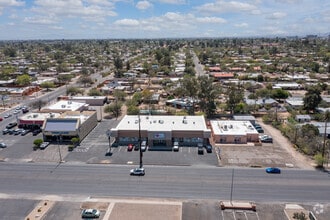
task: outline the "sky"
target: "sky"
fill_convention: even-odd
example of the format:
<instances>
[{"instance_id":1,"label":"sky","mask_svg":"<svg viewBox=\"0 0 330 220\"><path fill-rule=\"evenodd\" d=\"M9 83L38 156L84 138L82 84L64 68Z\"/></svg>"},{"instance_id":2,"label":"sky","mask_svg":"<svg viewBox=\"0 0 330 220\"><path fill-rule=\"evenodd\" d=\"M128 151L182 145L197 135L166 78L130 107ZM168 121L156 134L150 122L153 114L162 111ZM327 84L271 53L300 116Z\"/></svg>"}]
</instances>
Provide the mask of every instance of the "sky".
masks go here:
<instances>
[{"instance_id":1,"label":"sky","mask_svg":"<svg viewBox=\"0 0 330 220\"><path fill-rule=\"evenodd\" d=\"M218 38L227 37L272 37L318 35L330 35L330 0L324 0L0 0L0 40L32 40L55 39L113 39L168 38L207 38L214 37Z\"/></svg>"}]
</instances>

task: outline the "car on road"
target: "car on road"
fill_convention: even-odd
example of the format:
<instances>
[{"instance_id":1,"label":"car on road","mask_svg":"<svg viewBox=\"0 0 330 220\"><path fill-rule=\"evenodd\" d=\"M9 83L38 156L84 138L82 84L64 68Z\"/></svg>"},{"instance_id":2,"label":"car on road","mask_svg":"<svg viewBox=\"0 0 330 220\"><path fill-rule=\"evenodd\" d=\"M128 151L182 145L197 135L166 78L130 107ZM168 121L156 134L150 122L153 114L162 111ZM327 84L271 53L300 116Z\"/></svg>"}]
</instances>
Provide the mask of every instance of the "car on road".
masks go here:
<instances>
[{"instance_id":1,"label":"car on road","mask_svg":"<svg viewBox=\"0 0 330 220\"><path fill-rule=\"evenodd\" d=\"M100 211L96 209L84 209L83 211L82 209L81 216L83 218L99 218L100 216Z\"/></svg>"},{"instance_id":2,"label":"car on road","mask_svg":"<svg viewBox=\"0 0 330 220\"><path fill-rule=\"evenodd\" d=\"M146 169L142 168L138 167L140 168L135 168L130 170L130 175L139 176L144 176L145 174L145 170Z\"/></svg>"},{"instance_id":3,"label":"car on road","mask_svg":"<svg viewBox=\"0 0 330 220\"><path fill-rule=\"evenodd\" d=\"M276 167L269 167L267 168L266 169L266 173L279 174L281 173L281 169Z\"/></svg>"},{"instance_id":4,"label":"car on road","mask_svg":"<svg viewBox=\"0 0 330 220\"><path fill-rule=\"evenodd\" d=\"M8 146L6 144L2 142L1 144L0 142L0 148L6 148Z\"/></svg>"},{"instance_id":5,"label":"car on road","mask_svg":"<svg viewBox=\"0 0 330 220\"><path fill-rule=\"evenodd\" d=\"M15 128L13 127L17 126L17 123L16 122L12 122L10 123L5 127L8 129Z\"/></svg>"},{"instance_id":6,"label":"car on road","mask_svg":"<svg viewBox=\"0 0 330 220\"><path fill-rule=\"evenodd\" d=\"M127 151L132 151L134 147L133 148L133 144L128 144L127 149Z\"/></svg>"},{"instance_id":7,"label":"car on road","mask_svg":"<svg viewBox=\"0 0 330 220\"><path fill-rule=\"evenodd\" d=\"M211 144L207 144L205 147L206 149L207 154L208 153L212 153L212 145Z\"/></svg>"}]
</instances>

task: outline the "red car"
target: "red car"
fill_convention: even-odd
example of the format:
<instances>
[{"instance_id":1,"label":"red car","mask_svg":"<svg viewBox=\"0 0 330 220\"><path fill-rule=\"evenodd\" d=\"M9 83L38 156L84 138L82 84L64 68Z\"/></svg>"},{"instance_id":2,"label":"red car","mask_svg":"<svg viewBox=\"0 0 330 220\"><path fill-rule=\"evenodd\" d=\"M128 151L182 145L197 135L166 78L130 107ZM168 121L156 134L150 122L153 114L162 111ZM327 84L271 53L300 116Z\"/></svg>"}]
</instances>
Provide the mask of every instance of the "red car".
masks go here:
<instances>
[{"instance_id":1,"label":"red car","mask_svg":"<svg viewBox=\"0 0 330 220\"><path fill-rule=\"evenodd\" d=\"M127 151L132 151L134 147L133 144L128 144Z\"/></svg>"},{"instance_id":2,"label":"red car","mask_svg":"<svg viewBox=\"0 0 330 220\"><path fill-rule=\"evenodd\" d=\"M4 118L0 117L0 121L3 121L3 119Z\"/></svg>"}]
</instances>

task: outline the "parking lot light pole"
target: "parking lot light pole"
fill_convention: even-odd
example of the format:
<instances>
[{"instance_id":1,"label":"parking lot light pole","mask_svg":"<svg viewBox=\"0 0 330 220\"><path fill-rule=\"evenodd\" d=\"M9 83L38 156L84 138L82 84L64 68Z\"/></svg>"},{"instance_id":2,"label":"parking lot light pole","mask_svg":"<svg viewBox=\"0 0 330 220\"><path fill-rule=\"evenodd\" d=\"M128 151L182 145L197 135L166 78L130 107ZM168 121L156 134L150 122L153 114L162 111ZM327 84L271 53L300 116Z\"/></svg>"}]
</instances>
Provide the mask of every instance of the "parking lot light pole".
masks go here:
<instances>
[{"instance_id":1,"label":"parking lot light pole","mask_svg":"<svg viewBox=\"0 0 330 220\"><path fill-rule=\"evenodd\" d=\"M108 129L106 133L108 138L109 148L107 154L107 155L111 156L112 155L111 150L111 131Z\"/></svg>"}]
</instances>

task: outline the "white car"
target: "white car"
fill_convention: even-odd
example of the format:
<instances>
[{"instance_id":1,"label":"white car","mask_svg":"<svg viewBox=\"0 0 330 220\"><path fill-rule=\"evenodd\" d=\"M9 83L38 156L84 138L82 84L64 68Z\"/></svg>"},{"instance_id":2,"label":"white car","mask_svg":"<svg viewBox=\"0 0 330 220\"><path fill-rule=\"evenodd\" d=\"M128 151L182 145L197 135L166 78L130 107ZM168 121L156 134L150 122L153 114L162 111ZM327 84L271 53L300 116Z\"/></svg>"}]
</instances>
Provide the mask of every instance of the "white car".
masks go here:
<instances>
[{"instance_id":1,"label":"white car","mask_svg":"<svg viewBox=\"0 0 330 220\"><path fill-rule=\"evenodd\" d=\"M100 211L96 209L84 209L81 214L81 217L84 218L99 218L100 216Z\"/></svg>"},{"instance_id":2,"label":"white car","mask_svg":"<svg viewBox=\"0 0 330 220\"><path fill-rule=\"evenodd\" d=\"M0 143L0 148L6 148L8 146L4 143Z\"/></svg>"},{"instance_id":3,"label":"white car","mask_svg":"<svg viewBox=\"0 0 330 220\"><path fill-rule=\"evenodd\" d=\"M145 169L143 168L135 168L130 170L130 175L143 176L145 175Z\"/></svg>"},{"instance_id":4,"label":"white car","mask_svg":"<svg viewBox=\"0 0 330 220\"><path fill-rule=\"evenodd\" d=\"M41 151L42 150L46 148L50 143L48 142L43 142L40 146Z\"/></svg>"}]
</instances>

